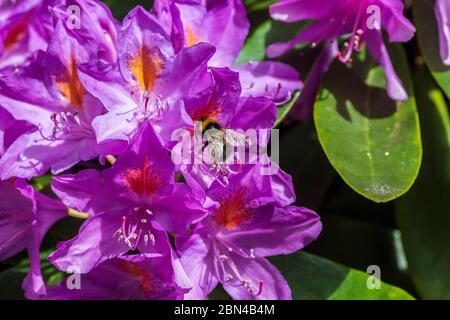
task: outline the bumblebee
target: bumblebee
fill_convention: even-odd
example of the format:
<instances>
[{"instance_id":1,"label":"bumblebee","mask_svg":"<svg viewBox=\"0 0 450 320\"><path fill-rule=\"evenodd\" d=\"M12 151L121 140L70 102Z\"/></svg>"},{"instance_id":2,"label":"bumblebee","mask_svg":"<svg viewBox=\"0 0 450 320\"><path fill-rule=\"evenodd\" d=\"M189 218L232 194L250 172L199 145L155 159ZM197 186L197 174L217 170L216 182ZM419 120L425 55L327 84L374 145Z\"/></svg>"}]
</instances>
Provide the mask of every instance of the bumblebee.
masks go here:
<instances>
[{"instance_id":1,"label":"bumblebee","mask_svg":"<svg viewBox=\"0 0 450 320\"><path fill-rule=\"evenodd\" d=\"M223 128L214 118L206 118L202 119L202 135L206 141L204 141L203 148L203 152L207 147L210 151L210 155L216 165L225 162L229 156L233 154L234 147L244 147L250 143L248 137L243 134L235 132L233 129L229 129Z\"/></svg>"}]
</instances>

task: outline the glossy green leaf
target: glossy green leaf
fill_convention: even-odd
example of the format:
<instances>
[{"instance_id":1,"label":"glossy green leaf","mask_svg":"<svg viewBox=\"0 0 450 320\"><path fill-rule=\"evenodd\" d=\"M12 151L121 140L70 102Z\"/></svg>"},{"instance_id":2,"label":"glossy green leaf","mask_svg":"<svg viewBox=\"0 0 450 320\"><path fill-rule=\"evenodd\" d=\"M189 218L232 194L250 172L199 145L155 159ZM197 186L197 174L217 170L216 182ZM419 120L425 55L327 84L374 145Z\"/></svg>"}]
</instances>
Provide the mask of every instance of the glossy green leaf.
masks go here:
<instances>
[{"instance_id":1,"label":"glossy green leaf","mask_svg":"<svg viewBox=\"0 0 450 320\"><path fill-rule=\"evenodd\" d=\"M418 179L411 191L396 204L397 220L402 234L402 238L412 277L416 287L422 297L428 299L450 299L450 251L448 246L450 241L450 120L444 96L434 83L432 78L424 68L415 73L415 87L419 111L421 119L424 150L424 159L422 169Z\"/></svg>"},{"instance_id":2,"label":"glossy green leaf","mask_svg":"<svg viewBox=\"0 0 450 320\"><path fill-rule=\"evenodd\" d=\"M266 20L257 26L255 30L249 35L237 60L237 64L247 63L250 61L262 61L266 56L266 48L272 43L287 41L294 37L305 23L303 22L288 24L270 20Z\"/></svg>"},{"instance_id":3,"label":"glossy green leaf","mask_svg":"<svg viewBox=\"0 0 450 320\"><path fill-rule=\"evenodd\" d=\"M272 23L269 19L257 27L255 31L248 37L244 46L237 61L237 64L242 64L247 63L250 61L259 61L264 60L265 56L266 56L265 52L267 44L266 41L266 37L272 27Z\"/></svg>"},{"instance_id":4,"label":"glossy green leaf","mask_svg":"<svg viewBox=\"0 0 450 320\"><path fill-rule=\"evenodd\" d=\"M149 10L152 6L153 1L147 0L126 0L128 1L120 0L103 0L104 3L110 7L113 14L116 19L122 19L127 15L129 11L135 7L135 6L140 5Z\"/></svg>"},{"instance_id":5,"label":"glossy green leaf","mask_svg":"<svg viewBox=\"0 0 450 320\"><path fill-rule=\"evenodd\" d=\"M407 300L415 299L402 289L393 286L382 282L380 288L369 289L370 285L377 280L370 274L346 267L326 259L302 251L295 254L286 256L278 256L270 259L278 268L285 277L291 288L294 299L299 300Z\"/></svg>"},{"instance_id":6,"label":"glossy green leaf","mask_svg":"<svg viewBox=\"0 0 450 320\"><path fill-rule=\"evenodd\" d=\"M320 142L330 162L347 184L360 194L376 202L386 202L401 196L410 189L418 174L421 162L422 153L419 121L411 86L411 81L405 55L401 47L396 46L390 49L391 58L411 98L406 102L396 102L386 94L384 70L363 53L356 57L352 67L348 67L338 62L332 66L325 79L322 91L314 109L314 118Z\"/></svg>"},{"instance_id":7,"label":"glossy green leaf","mask_svg":"<svg viewBox=\"0 0 450 320\"><path fill-rule=\"evenodd\" d=\"M414 21L416 26L418 39L421 51L426 62L433 76L449 98L450 98L450 66L445 66L442 61L439 50L439 37L437 23L434 11L434 7L435 1L431 0L413 0L413 9Z\"/></svg>"}]
</instances>

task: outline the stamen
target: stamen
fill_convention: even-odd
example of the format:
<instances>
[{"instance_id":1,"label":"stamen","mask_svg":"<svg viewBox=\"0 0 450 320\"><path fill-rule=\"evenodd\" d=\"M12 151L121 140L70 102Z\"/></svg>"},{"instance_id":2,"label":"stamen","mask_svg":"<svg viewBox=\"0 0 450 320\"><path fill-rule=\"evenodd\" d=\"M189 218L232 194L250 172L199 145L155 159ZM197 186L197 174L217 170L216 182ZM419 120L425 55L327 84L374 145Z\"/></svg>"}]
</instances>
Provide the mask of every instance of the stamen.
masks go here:
<instances>
[{"instance_id":1,"label":"stamen","mask_svg":"<svg viewBox=\"0 0 450 320\"><path fill-rule=\"evenodd\" d=\"M218 263L215 264L216 268L216 274L219 280L224 283L234 286L241 286L248 290L250 294L257 296L261 295L263 289L264 283L263 281L258 281L258 289L255 288L252 281L243 277L240 273L235 263L234 263L229 255L224 255L221 251L221 249L225 249L230 252L232 251L232 248L223 245L222 240L220 242L216 239L214 239L214 253ZM254 256L253 250L250 250L250 258ZM235 284L231 283L236 280ZM230 271L228 273L227 269ZM240 251L244 251L242 249Z\"/></svg>"},{"instance_id":2,"label":"stamen","mask_svg":"<svg viewBox=\"0 0 450 320\"><path fill-rule=\"evenodd\" d=\"M349 41L344 43L344 50L342 54L342 52L338 52L337 56L340 61L346 64L352 62L351 57L353 50L358 51L362 50L362 37L364 33L364 30L357 27L362 24L361 20L362 12L362 6L358 11L354 24L352 33Z\"/></svg>"},{"instance_id":3,"label":"stamen","mask_svg":"<svg viewBox=\"0 0 450 320\"><path fill-rule=\"evenodd\" d=\"M70 134L70 137L93 137L94 134L89 124L83 123L79 116L79 112L61 112L58 114L54 113L49 117L53 124L52 133L50 137L45 136L43 132L43 126L39 124L38 129L41 136L44 140L52 142L53 141L62 140L66 139Z\"/></svg>"},{"instance_id":4,"label":"stamen","mask_svg":"<svg viewBox=\"0 0 450 320\"><path fill-rule=\"evenodd\" d=\"M147 114L148 110L149 96L149 95L148 91L144 91L143 94L143 101L144 113Z\"/></svg>"},{"instance_id":5,"label":"stamen","mask_svg":"<svg viewBox=\"0 0 450 320\"><path fill-rule=\"evenodd\" d=\"M234 278L231 274L227 274L225 278L225 282L227 283L232 281Z\"/></svg>"},{"instance_id":6,"label":"stamen","mask_svg":"<svg viewBox=\"0 0 450 320\"><path fill-rule=\"evenodd\" d=\"M128 216L122 216L121 220L122 220L120 228L114 233L113 237L117 237L119 242L123 241L131 250L136 250L142 238L146 247L150 241L154 245L156 241L155 237L149 229L149 220L146 218L149 211L149 209L141 208L133 208Z\"/></svg>"},{"instance_id":7,"label":"stamen","mask_svg":"<svg viewBox=\"0 0 450 320\"><path fill-rule=\"evenodd\" d=\"M155 245L156 240L154 235L153 234L149 232L149 238L152 245Z\"/></svg>"},{"instance_id":8,"label":"stamen","mask_svg":"<svg viewBox=\"0 0 450 320\"><path fill-rule=\"evenodd\" d=\"M259 288L258 293L254 296L258 296L262 294L264 283L265 282L261 281L259 283Z\"/></svg>"}]
</instances>

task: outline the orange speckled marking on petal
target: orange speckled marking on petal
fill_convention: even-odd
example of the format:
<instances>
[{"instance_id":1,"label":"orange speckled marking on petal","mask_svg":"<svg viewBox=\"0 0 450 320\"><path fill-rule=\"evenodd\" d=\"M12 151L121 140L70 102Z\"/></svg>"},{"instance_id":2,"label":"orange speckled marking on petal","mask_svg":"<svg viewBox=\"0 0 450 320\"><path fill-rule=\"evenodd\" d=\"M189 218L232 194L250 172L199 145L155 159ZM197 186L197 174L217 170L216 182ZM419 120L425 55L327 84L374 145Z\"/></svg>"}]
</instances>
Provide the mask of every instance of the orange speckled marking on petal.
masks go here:
<instances>
[{"instance_id":1,"label":"orange speckled marking on petal","mask_svg":"<svg viewBox=\"0 0 450 320\"><path fill-rule=\"evenodd\" d=\"M248 221L251 215L251 210L245 207L246 203L245 194L246 190L242 188L233 193L231 193L224 197L220 202L220 207L216 211L213 216L215 221L218 225L227 229L232 230L236 228L246 221Z\"/></svg>"},{"instance_id":2,"label":"orange speckled marking on petal","mask_svg":"<svg viewBox=\"0 0 450 320\"><path fill-rule=\"evenodd\" d=\"M196 107L192 110L188 112L190 117L194 121L202 121L206 119L213 119L222 112L222 104L221 102L216 100L212 95L208 100L208 101L205 105Z\"/></svg>"},{"instance_id":3,"label":"orange speckled marking on petal","mask_svg":"<svg viewBox=\"0 0 450 320\"><path fill-rule=\"evenodd\" d=\"M60 91L64 96L68 100L69 100L73 107L79 111L83 111L83 101L85 94L85 89L81 83L77 73L78 65L74 58L70 57L67 70L64 76L57 80L57 84Z\"/></svg>"},{"instance_id":4,"label":"orange speckled marking on petal","mask_svg":"<svg viewBox=\"0 0 450 320\"><path fill-rule=\"evenodd\" d=\"M141 291L142 290L144 294L150 295L155 292L155 286L153 281L149 270L141 266L136 263L124 260L117 260L116 265L118 269L127 274L140 280Z\"/></svg>"},{"instance_id":5,"label":"orange speckled marking on petal","mask_svg":"<svg viewBox=\"0 0 450 320\"><path fill-rule=\"evenodd\" d=\"M162 184L160 179L157 173L152 166L152 165L148 158L146 157L141 167L126 170L123 176L126 185L131 191L140 196L145 195L152 195L160 189Z\"/></svg>"},{"instance_id":6,"label":"orange speckled marking on petal","mask_svg":"<svg viewBox=\"0 0 450 320\"><path fill-rule=\"evenodd\" d=\"M185 26L184 25L184 30L186 42L186 46L190 47L195 45L201 42L202 41L200 37L195 34L189 27Z\"/></svg>"},{"instance_id":7,"label":"orange speckled marking on petal","mask_svg":"<svg viewBox=\"0 0 450 320\"><path fill-rule=\"evenodd\" d=\"M156 51L152 51L143 47L139 50L138 54L129 61L128 66L129 70L131 71L139 85L142 91L152 92L155 85L156 79L158 78L164 67L164 63L159 55Z\"/></svg>"},{"instance_id":8,"label":"orange speckled marking on petal","mask_svg":"<svg viewBox=\"0 0 450 320\"><path fill-rule=\"evenodd\" d=\"M22 40L26 35L28 31L27 29L28 29L30 14L28 14L23 18L16 23L8 32L4 40L4 47L7 51L9 49L18 42Z\"/></svg>"}]
</instances>

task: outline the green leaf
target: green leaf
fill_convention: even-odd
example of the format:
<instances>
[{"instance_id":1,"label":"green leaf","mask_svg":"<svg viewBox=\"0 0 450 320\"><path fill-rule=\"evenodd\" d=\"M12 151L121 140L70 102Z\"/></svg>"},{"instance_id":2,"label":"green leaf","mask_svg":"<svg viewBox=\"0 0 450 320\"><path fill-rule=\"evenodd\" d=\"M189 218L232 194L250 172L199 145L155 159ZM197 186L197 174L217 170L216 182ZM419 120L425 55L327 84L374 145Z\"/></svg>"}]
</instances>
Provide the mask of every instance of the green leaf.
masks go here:
<instances>
[{"instance_id":1,"label":"green leaf","mask_svg":"<svg viewBox=\"0 0 450 320\"><path fill-rule=\"evenodd\" d=\"M255 11L264 10L268 10L269 6L275 3L278 0L244 0L244 3L245 5L248 9L248 11Z\"/></svg>"},{"instance_id":2,"label":"green leaf","mask_svg":"<svg viewBox=\"0 0 450 320\"><path fill-rule=\"evenodd\" d=\"M396 216L402 235L402 239L413 280L420 295L427 299L450 299L450 251L448 246L450 242L450 143L450 120L445 99L441 91L437 88L427 70L423 68L415 73L417 99L422 125L422 133L424 149L424 159L422 169L416 183L410 192L396 204Z\"/></svg>"},{"instance_id":3,"label":"green leaf","mask_svg":"<svg viewBox=\"0 0 450 320\"><path fill-rule=\"evenodd\" d=\"M413 12L414 20L417 31L418 40L422 54L431 72L435 79L449 98L450 98L450 66L444 65L440 56L439 47L439 36L436 18L434 11L434 7L435 1L425 0L413 0Z\"/></svg>"},{"instance_id":4,"label":"green leaf","mask_svg":"<svg viewBox=\"0 0 450 320\"><path fill-rule=\"evenodd\" d=\"M247 63L251 61L260 61L265 59L266 55L266 49L270 44L287 41L293 38L306 23L302 22L288 24L270 20L266 20L257 26L247 39L236 63L241 64ZM303 45L298 47L304 47Z\"/></svg>"},{"instance_id":5,"label":"green leaf","mask_svg":"<svg viewBox=\"0 0 450 320\"><path fill-rule=\"evenodd\" d=\"M369 274L353 269L346 267L326 259L304 252L299 252L295 254L286 256L278 256L270 259L278 268L285 277L291 288L294 299L299 300L408 300L415 299L402 289L393 286L382 282L380 289L369 289L368 283L373 283L373 277Z\"/></svg>"},{"instance_id":6,"label":"green leaf","mask_svg":"<svg viewBox=\"0 0 450 320\"><path fill-rule=\"evenodd\" d=\"M126 0L128 1L120 0L103 0L104 3L110 7L112 12L113 12L114 17L118 19L123 19L128 13L128 12L136 6L139 5L143 6L146 9L150 9L153 5L153 1L143 0Z\"/></svg>"},{"instance_id":7,"label":"green leaf","mask_svg":"<svg viewBox=\"0 0 450 320\"><path fill-rule=\"evenodd\" d=\"M43 176L33 178L31 181L32 186L38 191L41 191L50 186L52 178L52 174L48 174Z\"/></svg>"},{"instance_id":8,"label":"green leaf","mask_svg":"<svg viewBox=\"0 0 450 320\"><path fill-rule=\"evenodd\" d=\"M248 37L244 46L237 60L237 64L242 64L247 63L251 61L259 61L264 60L266 55L265 51L266 47L266 37L272 27L272 21L268 20L257 27L253 33Z\"/></svg>"},{"instance_id":9,"label":"green leaf","mask_svg":"<svg viewBox=\"0 0 450 320\"><path fill-rule=\"evenodd\" d=\"M320 142L330 162L348 185L360 194L376 202L386 202L401 196L410 189L419 172L422 155L419 121L411 86L411 81L404 52L400 46L394 46L389 52L410 97L407 102L395 102L386 94L384 70L363 53L356 57L352 67L348 67L338 62L332 66L325 79L323 89L314 109L314 118Z\"/></svg>"}]
</instances>

